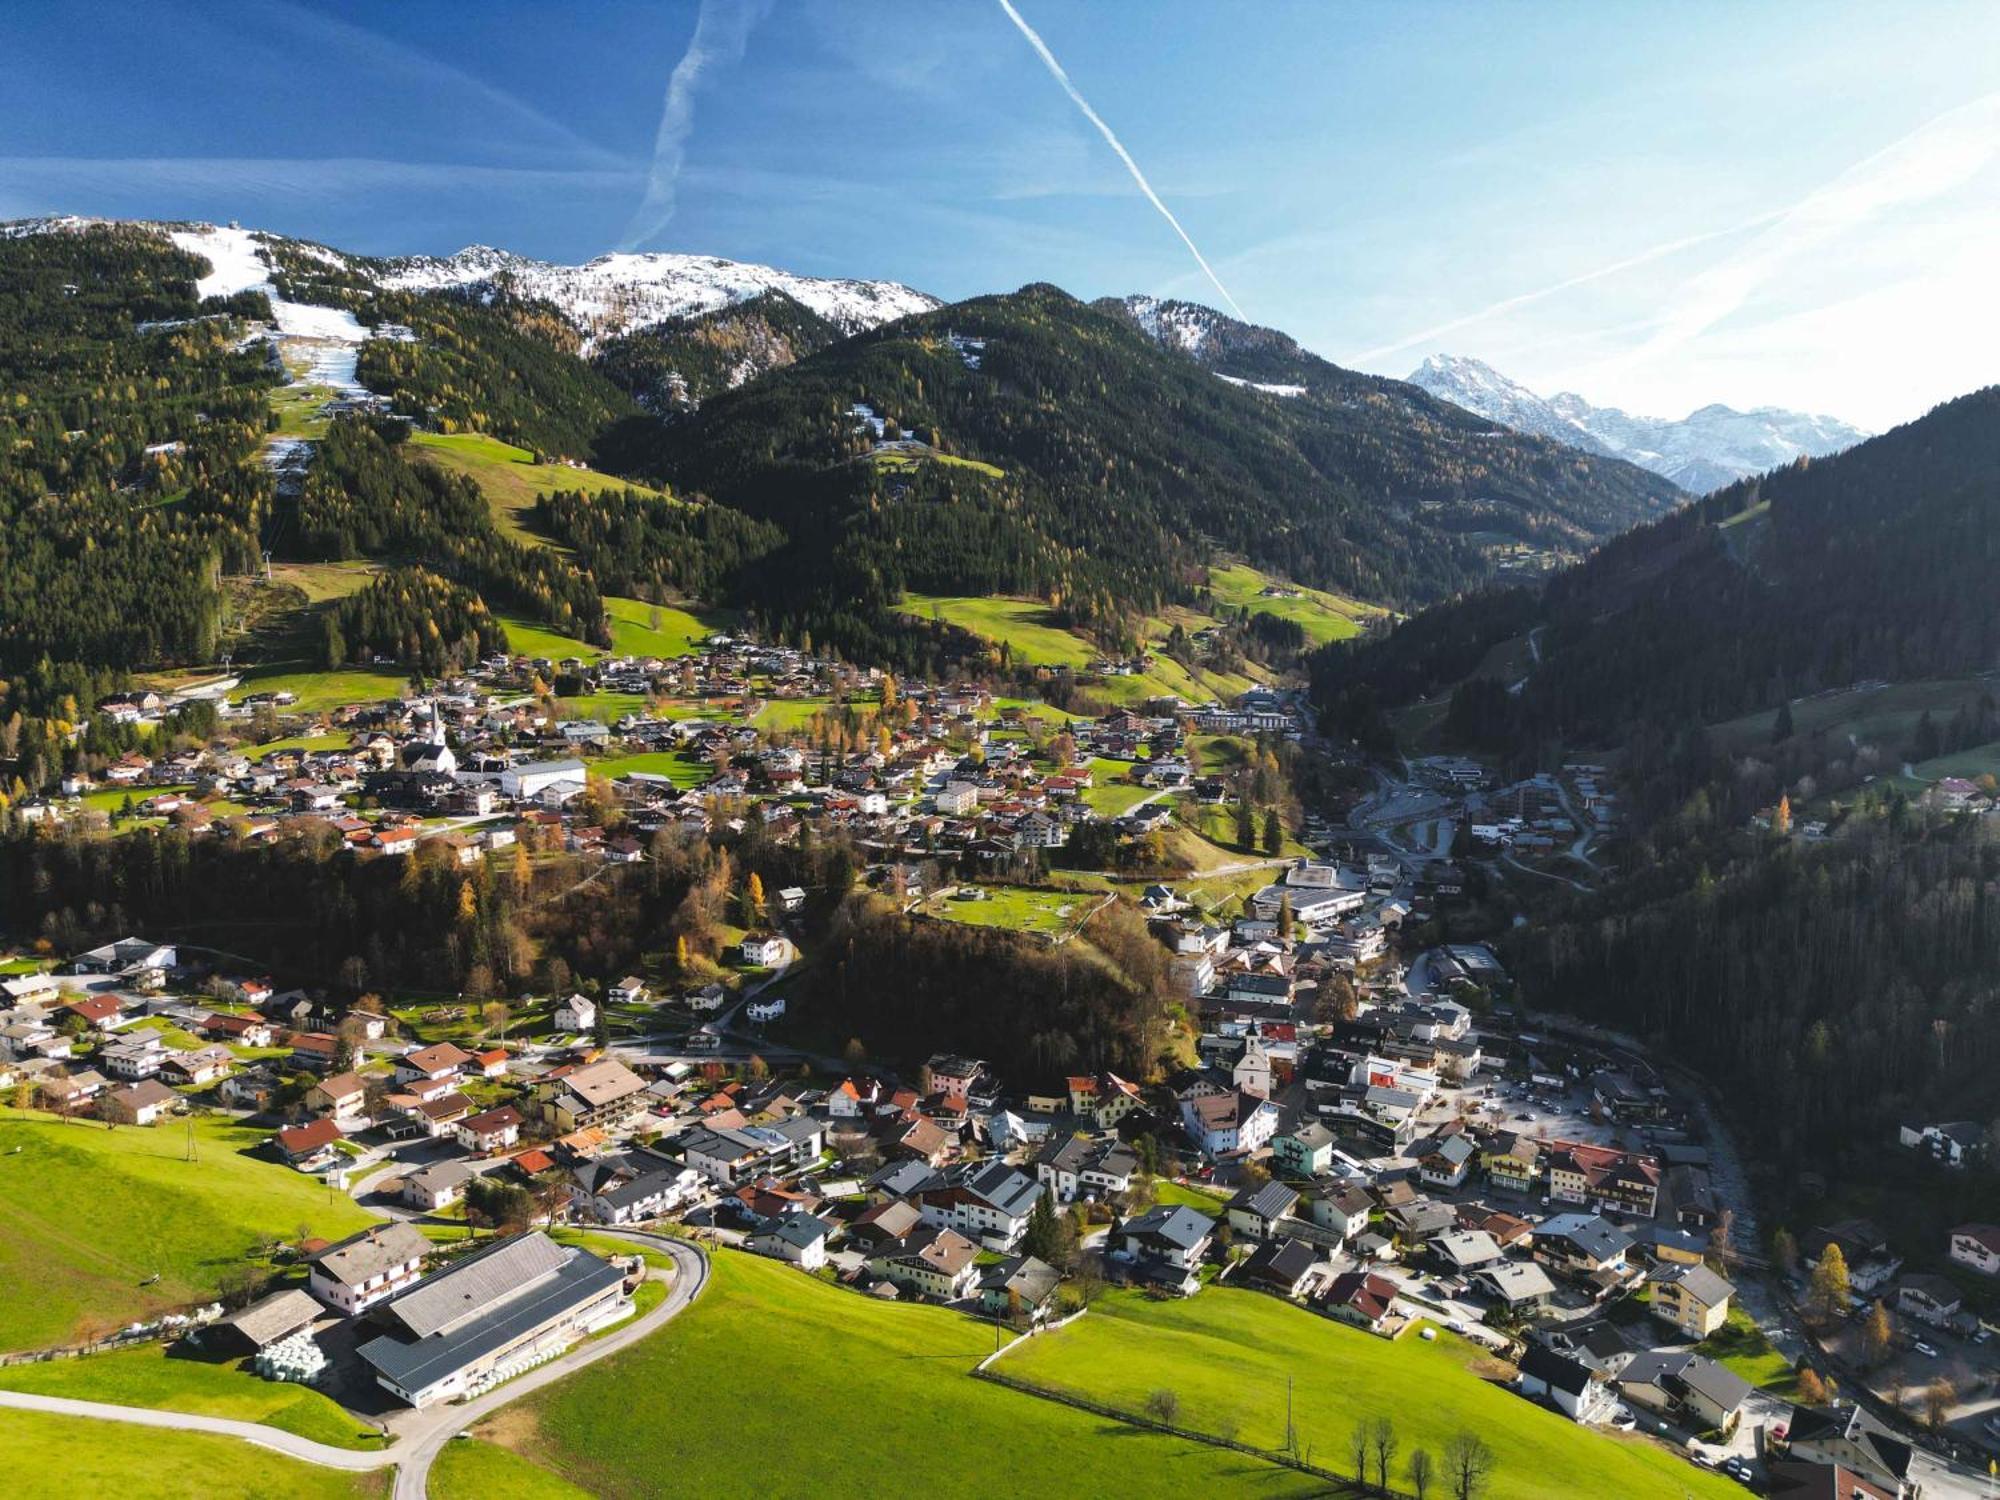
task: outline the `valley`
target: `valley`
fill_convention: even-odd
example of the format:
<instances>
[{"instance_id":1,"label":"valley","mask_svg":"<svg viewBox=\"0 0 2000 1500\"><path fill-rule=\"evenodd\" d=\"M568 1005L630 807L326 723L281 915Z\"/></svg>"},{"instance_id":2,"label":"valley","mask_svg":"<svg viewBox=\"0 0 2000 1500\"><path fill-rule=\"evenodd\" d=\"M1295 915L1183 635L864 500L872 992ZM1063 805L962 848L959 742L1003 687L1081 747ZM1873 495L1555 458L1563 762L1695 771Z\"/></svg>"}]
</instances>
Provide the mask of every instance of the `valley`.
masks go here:
<instances>
[{"instance_id":1,"label":"valley","mask_svg":"<svg viewBox=\"0 0 2000 1500\"><path fill-rule=\"evenodd\" d=\"M666 1470L784 1493L856 1490L921 1448L942 1494L1118 1490L1717 1496L1837 1456L1931 1496L1972 1496L1999 1421L1990 1117L1999 720L1982 588L1995 393L1971 394L1878 438L1766 408L1658 425L1440 361L1407 383L1332 365L1278 330L1153 296L1081 300L1050 284L962 299L693 256L619 252L572 267L476 246L451 257L371 256L236 227L70 220L15 226L0 240L3 560L0 838L0 1189L22 1231L0 1240L7 1351L67 1356L0 1369L24 1452L74 1442L75 1400L246 1423L300 1440L270 1475L287 1493L646 1494ZM160 1474L212 1461L220 1493L239 1479L239 1428L162 1438ZM477 1338L426 1306L476 1302Z\"/></svg>"}]
</instances>

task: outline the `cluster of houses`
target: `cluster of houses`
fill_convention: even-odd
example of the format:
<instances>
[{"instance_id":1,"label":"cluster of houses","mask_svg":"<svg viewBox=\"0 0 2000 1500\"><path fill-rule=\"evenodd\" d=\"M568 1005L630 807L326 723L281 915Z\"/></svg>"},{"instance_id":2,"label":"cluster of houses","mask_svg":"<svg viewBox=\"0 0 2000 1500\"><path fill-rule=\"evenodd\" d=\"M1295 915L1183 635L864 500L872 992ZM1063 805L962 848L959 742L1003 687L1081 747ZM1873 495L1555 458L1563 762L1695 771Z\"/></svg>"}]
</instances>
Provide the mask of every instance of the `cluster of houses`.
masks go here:
<instances>
[{"instance_id":1,"label":"cluster of houses","mask_svg":"<svg viewBox=\"0 0 2000 1500\"><path fill-rule=\"evenodd\" d=\"M1068 726L1073 752L1058 766L1037 755L1020 732L1030 712L969 686L913 684L883 716L875 743L838 754L814 750L807 734L754 727L766 704L878 697L884 675L786 648L719 636L678 659L613 656L600 661L494 658L418 697L342 707L323 717L258 720L304 731L302 742L261 753L227 739L152 756L136 750L64 779L59 797L26 799L15 811L30 822L84 817L87 795L125 790L131 814L256 838L274 837L296 819L325 820L356 851L403 855L430 839L448 843L464 862L531 836L578 853L636 862L647 834L671 823L709 830L719 807L784 839L808 822L843 825L887 861L913 850L961 858L974 871L1015 866L1022 856L1063 846L1077 824L1107 818L1093 804L1107 776L1142 783L1149 791L1224 799L1222 780L1195 774L1183 751L1192 729L1298 735L1303 726L1289 698L1255 687L1230 707L1167 700ZM673 770L625 768L615 777L615 832L573 815L597 759L669 751L679 759ZM646 703L612 722L563 717L549 683L569 694L627 694ZM1164 826L1171 804L1122 796L1105 805L1122 835ZM154 722L173 705L147 689L108 695L97 707L105 717ZM223 707L227 718L283 714L289 693L261 693ZM458 826L428 829L424 820L449 817Z\"/></svg>"}]
</instances>

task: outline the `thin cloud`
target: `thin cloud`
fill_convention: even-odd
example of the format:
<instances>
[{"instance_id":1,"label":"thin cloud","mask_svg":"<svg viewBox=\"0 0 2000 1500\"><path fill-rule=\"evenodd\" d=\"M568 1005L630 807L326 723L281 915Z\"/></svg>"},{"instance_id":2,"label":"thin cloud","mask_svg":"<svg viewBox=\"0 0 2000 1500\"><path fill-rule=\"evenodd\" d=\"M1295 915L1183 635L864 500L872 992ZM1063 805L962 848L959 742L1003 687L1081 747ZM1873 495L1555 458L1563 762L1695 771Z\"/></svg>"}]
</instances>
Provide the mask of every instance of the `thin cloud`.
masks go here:
<instances>
[{"instance_id":1,"label":"thin cloud","mask_svg":"<svg viewBox=\"0 0 2000 1500\"><path fill-rule=\"evenodd\" d=\"M1616 363L1635 363L1678 349L1741 309L1786 263L1822 247L1887 212L1937 199L1967 185L2000 154L2000 93L1994 93L1940 115L1853 166L1778 215L1771 227L1743 250L1692 279L1665 309L1660 330Z\"/></svg>"},{"instance_id":2,"label":"thin cloud","mask_svg":"<svg viewBox=\"0 0 2000 1500\"><path fill-rule=\"evenodd\" d=\"M635 250L658 235L673 218L686 145L693 128L695 96L706 70L713 64L731 65L742 57L750 31L762 15L764 7L758 0L702 0L696 28L687 48L670 75L644 195L619 245L620 250Z\"/></svg>"},{"instance_id":3,"label":"thin cloud","mask_svg":"<svg viewBox=\"0 0 2000 1500\"><path fill-rule=\"evenodd\" d=\"M360 55L374 71L400 74L434 94L441 84L465 91L482 107L481 113L507 118L539 135L566 154L608 169L628 168L630 163L514 94L446 60L421 51L397 39L335 16L269 0L258 12L260 19L276 18L315 41L340 44Z\"/></svg>"},{"instance_id":4,"label":"thin cloud","mask_svg":"<svg viewBox=\"0 0 2000 1500\"><path fill-rule=\"evenodd\" d=\"M1783 263L1854 228L1890 208L1928 200L1966 184L2000 152L2000 93L1946 112L1860 162L1797 202L1724 228L1682 237L1527 293L1519 294L1353 356L1355 363L1375 361L1564 293L1715 241L1762 229L1752 244L1687 282L1683 290L1647 322L1656 330L1648 340L1612 363L1627 364L1677 348L1735 312Z\"/></svg>"},{"instance_id":5,"label":"thin cloud","mask_svg":"<svg viewBox=\"0 0 2000 1500\"><path fill-rule=\"evenodd\" d=\"M1727 227L1681 237L1538 289L1508 297L1477 310L1417 332L1389 344L1378 346L1353 356L1353 363L1369 363L1583 286L1662 260L1709 242L1746 233L1779 220L1788 210L1774 210Z\"/></svg>"},{"instance_id":6,"label":"thin cloud","mask_svg":"<svg viewBox=\"0 0 2000 1500\"><path fill-rule=\"evenodd\" d=\"M1022 34L1072 101L1121 160L1143 193L1174 230L1208 279L1238 318L1246 318L1244 312L1177 219L1157 194L1131 155L1108 125L1087 101L1039 35L1008 0L998 0L999 5Z\"/></svg>"}]
</instances>

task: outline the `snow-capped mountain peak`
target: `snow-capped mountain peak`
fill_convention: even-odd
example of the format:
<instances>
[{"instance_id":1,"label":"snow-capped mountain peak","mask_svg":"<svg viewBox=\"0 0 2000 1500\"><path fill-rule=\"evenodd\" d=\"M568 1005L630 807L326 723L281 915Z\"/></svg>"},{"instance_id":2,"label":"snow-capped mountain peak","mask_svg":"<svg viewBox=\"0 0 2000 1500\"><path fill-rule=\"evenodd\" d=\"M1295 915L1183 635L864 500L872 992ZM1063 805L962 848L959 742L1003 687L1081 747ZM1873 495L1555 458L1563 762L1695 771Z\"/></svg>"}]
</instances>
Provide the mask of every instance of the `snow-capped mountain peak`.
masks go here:
<instances>
[{"instance_id":1,"label":"snow-capped mountain peak","mask_svg":"<svg viewBox=\"0 0 2000 1500\"><path fill-rule=\"evenodd\" d=\"M769 267L713 257L657 252L613 252L579 265L552 264L484 246L470 246L449 257L406 257L386 261L379 281L386 287L406 290L499 289L551 302L595 340L678 317L714 311L772 291L784 293L850 334L943 305L936 299L895 282L807 277Z\"/></svg>"},{"instance_id":2,"label":"snow-capped mountain peak","mask_svg":"<svg viewBox=\"0 0 2000 1500\"><path fill-rule=\"evenodd\" d=\"M1592 453L1622 458L1660 474L1691 493L1702 494L1748 476L1779 467L1801 456L1821 457L1861 442L1868 434L1834 418L1765 407L1742 411L1713 402L1678 420L1635 415L1610 407L1598 407L1571 391L1544 398L1476 359L1460 356L1430 356L1409 377L1411 383L1490 420Z\"/></svg>"}]
</instances>

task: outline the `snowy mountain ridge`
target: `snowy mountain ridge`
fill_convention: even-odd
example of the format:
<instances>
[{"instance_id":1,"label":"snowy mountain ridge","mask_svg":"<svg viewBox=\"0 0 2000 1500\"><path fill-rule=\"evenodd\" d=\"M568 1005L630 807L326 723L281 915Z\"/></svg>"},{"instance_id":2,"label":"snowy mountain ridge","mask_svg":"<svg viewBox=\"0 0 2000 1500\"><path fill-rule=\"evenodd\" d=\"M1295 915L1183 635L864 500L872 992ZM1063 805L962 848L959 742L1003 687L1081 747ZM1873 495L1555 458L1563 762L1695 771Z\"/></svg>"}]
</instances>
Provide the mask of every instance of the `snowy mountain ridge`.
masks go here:
<instances>
[{"instance_id":1,"label":"snowy mountain ridge","mask_svg":"<svg viewBox=\"0 0 2000 1500\"><path fill-rule=\"evenodd\" d=\"M1569 391L1545 399L1476 358L1431 355L1408 377L1412 384L1490 420L1600 456L1620 457L1664 476L1689 493L1704 494L1745 477L1782 466L1801 456L1822 457L1861 442L1868 434L1837 419L1765 406L1742 412L1717 402L1704 406L1678 420L1635 415L1610 407L1599 407Z\"/></svg>"},{"instance_id":2,"label":"snowy mountain ridge","mask_svg":"<svg viewBox=\"0 0 2000 1500\"><path fill-rule=\"evenodd\" d=\"M274 233L210 224L157 223L149 225L196 254L218 249L235 268L230 289L266 285L270 271L257 247L277 243L390 290L453 291L489 296L501 290L552 303L592 342L675 318L716 311L773 291L783 292L850 335L943 305L937 298L892 281L811 277L767 266L708 256L664 253L610 253L576 266L541 261L489 246L473 245L448 256L364 257ZM0 223L0 237L67 232L114 221L70 216ZM203 295L210 295L221 283L215 276L203 279Z\"/></svg>"},{"instance_id":3,"label":"snowy mountain ridge","mask_svg":"<svg viewBox=\"0 0 2000 1500\"><path fill-rule=\"evenodd\" d=\"M765 266L713 257L670 253L610 253L576 266L540 261L485 246L470 246L449 257L411 256L380 261L379 284L392 289L487 291L502 289L552 303L594 340L684 316L715 311L774 291L784 293L851 335L943 304L937 299L896 282L808 277Z\"/></svg>"}]
</instances>

